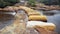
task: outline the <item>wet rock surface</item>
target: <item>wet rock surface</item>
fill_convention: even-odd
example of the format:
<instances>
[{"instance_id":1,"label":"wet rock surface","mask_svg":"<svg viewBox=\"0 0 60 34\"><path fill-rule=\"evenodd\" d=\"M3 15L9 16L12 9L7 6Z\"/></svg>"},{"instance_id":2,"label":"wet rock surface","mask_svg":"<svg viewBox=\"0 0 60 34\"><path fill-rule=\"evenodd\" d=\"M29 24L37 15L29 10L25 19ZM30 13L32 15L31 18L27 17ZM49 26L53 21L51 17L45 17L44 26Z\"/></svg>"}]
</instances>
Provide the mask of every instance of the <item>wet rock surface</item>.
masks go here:
<instances>
[{"instance_id":1,"label":"wet rock surface","mask_svg":"<svg viewBox=\"0 0 60 34\"><path fill-rule=\"evenodd\" d=\"M55 31L59 33L57 34L60 34L60 10L55 10L47 11L43 11L37 10L40 11L42 15L46 15L47 17L47 22L53 23L56 24L56 28Z\"/></svg>"},{"instance_id":2,"label":"wet rock surface","mask_svg":"<svg viewBox=\"0 0 60 34\"><path fill-rule=\"evenodd\" d=\"M60 11L56 10L52 10L54 11L49 11L53 13L53 15L47 16L47 22L50 22L51 24L51 22L55 24L56 24L56 30L55 31L59 33L57 34L60 34Z\"/></svg>"},{"instance_id":3,"label":"wet rock surface","mask_svg":"<svg viewBox=\"0 0 60 34\"><path fill-rule=\"evenodd\" d=\"M60 23L60 11L58 10L54 10L50 11L41 11L41 14L43 14L47 16L47 20L49 21L46 22L50 22L51 24L51 22L57 25L55 26L57 27L55 31L59 33L57 34L60 34L60 25L59 27ZM6 20L0 20L0 30L5 27L12 24L12 23L14 19L10 18L12 19ZM52 12L52 16L51 14Z\"/></svg>"},{"instance_id":4,"label":"wet rock surface","mask_svg":"<svg viewBox=\"0 0 60 34\"><path fill-rule=\"evenodd\" d=\"M51 16L47 16L47 18L48 22L52 22L52 23L56 24L56 30L55 31L59 33L57 34L60 34L60 14L56 14L58 15Z\"/></svg>"}]
</instances>

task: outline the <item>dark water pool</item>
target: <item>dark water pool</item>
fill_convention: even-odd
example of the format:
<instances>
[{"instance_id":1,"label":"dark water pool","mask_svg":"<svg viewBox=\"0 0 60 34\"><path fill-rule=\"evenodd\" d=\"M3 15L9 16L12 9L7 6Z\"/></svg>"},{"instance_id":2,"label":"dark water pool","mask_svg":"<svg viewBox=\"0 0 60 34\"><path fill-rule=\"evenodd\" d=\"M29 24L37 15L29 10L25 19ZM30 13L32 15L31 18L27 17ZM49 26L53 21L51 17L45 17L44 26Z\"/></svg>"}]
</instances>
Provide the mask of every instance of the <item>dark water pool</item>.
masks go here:
<instances>
[{"instance_id":1,"label":"dark water pool","mask_svg":"<svg viewBox=\"0 0 60 34\"><path fill-rule=\"evenodd\" d=\"M60 10L56 10L46 11L37 10L43 15L46 15L47 17L47 22L56 24L56 30L55 31L59 33L57 34L60 34Z\"/></svg>"},{"instance_id":2,"label":"dark water pool","mask_svg":"<svg viewBox=\"0 0 60 34\"><path fill-rule=\"evenodd\" d=\"M60 11L58 10L54 10L50 11L43 12L45 16L46 14L47 16L47 22L53 23L56 24L56 30L55 31L59 33L57 34L60 34Z\"/></svg>"},{"instance_id":3,"label":"dark water pool","mask_svg":"<svg viewBox=\"0 0 60 34\"><path fill-rule=\"evenodd\" d=\"M57 14L53 16L47 16L48 23L49 22L56 24L56 30L55 31L59 33L57 34L60 34L60 14Z\"/></svg>"}]
</instances>

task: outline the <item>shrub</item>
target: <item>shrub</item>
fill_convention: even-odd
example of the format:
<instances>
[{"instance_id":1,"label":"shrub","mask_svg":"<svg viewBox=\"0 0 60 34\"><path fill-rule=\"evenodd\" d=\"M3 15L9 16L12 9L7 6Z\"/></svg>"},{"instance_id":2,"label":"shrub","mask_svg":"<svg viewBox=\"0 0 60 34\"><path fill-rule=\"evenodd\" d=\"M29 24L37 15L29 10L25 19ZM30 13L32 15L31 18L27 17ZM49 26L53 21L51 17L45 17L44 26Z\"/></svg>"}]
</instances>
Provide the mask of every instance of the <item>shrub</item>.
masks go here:
<instances>
[{"instance_id":1,"label":"shrub","mask_svg":"<svg viewBox=\"0 0 60 34\"><path fill-rule=\"evenodd\" d=\"M13 5L19 2L19 0L0 0L0 8L3 8L7 6Z\"/></svg>"},{"instance_id":2,"label":"shrub","mask_svg":"<svg viewBox=\"0 0 60 34\"><path fill-rule=\"evenodd\" d=\"M35 6L35 0L28 0L28 4L31 6Z\"/></svg>"},{"instance_id":3,"label":"shrub","mask_svg":"<svg viewBox=\"0 0 60 34\"><path fill-rule=\"evenodd\" d=\"M57 0L40 0L40 2L45 4L48 5L56 5L60 2Z\"/></svg>"}]
</instances>

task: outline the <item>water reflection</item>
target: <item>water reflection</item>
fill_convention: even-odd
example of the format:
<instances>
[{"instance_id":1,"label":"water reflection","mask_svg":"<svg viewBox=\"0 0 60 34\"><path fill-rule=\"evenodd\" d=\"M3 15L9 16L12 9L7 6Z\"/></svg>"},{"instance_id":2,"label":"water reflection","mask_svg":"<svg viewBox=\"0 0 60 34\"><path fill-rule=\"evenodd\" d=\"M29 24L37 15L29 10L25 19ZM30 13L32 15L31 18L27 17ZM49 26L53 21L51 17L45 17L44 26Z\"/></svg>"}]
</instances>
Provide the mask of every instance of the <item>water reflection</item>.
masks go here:
<instances>
[{"instance_id":1,"label":"water reflection","mask_svg":"<svg viewBox=\"0 0 60 34\"><path fill-rule=\"evenodd\" d=\"M0 30L5 27L13 23L14 18L15 19L13 15L15 15L15 12L11 11L13 12L9 12L5 11L5 12L0 11Z\"/></svg>"},{"instance_id":2,"label":"water reflection","mask_svg":"<svg viewBox=\"0 0 60 34\"><path fill-rule=\"evenodd\" d=\"M3 20L4 21L0 21L0 30L5 27L12 24L13 22L13 20L9 20L5 21Z\"/></svg>"},{"instance_id":3,"label":"water reflection","mask_svg":"<svg viewBox=\"0 0 60 34\"><path fill-rule=\"evenodd\" d=\"M59 33L57 34L60 34L60 11L56 10L52 10L54 11L49 11L52 12L54 15L49 16L51 15L47 16L48 23L49 21L51 24L51 22L57 25L55 26L57 27L55 31Z\"/></svg>"},{"instance_id":4,"label":"water reflection","mask_svg":"<svg viewBox=\"0 0 60 34\"><path fill-rule=\"evenodd\" d=\"M43 14L45 15L52 16L50 15L60 14L60 11L56 10L52 10L50 11L43 11Z\"/></svg>"},{"instance_id":5,"label":"water reflection","mask_svg":"<svg viewBox=\"0 0 60 34\"><path fill-rule=\"evenodd\" d=\"M37 10L40 11L42 15L46 15L47 17L47 22L53 23L56 24L56 30L55 31L59 33L57 34L60 34L60 10L55 10L47 11L43 11Z\"/></svg>"}]
</instances>

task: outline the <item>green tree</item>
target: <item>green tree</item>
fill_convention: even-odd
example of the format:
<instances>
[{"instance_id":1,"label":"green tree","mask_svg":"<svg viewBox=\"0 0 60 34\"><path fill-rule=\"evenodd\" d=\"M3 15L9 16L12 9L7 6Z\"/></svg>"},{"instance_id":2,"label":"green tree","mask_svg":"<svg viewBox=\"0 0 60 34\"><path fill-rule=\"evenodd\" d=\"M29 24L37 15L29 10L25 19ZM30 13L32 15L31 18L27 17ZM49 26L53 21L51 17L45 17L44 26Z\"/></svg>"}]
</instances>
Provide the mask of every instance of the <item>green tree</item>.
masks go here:
<instances>
[{"instance_id":1,"label":"green tree","mask_svg":"<svg viewBox=\"0 0 60 34\"><path fill-rule=\"evenodd\" d=\"M58 0L58 4L60 5L60 0Z\"/></svg>"},{"instance_id":2,"label":"green tree","mask_svg":"<svg viewBox=\"0 0 60 34\"><path fill-rule=\"evenodd\" d=\"M7 6L13 5L19 2L21 0L0 0L0 8L3 8Z\"/></svg>"},{"instance_id":3,"label":"green tree","mask_svg":"<svg viewBox=\"0 0 60 34\"><path fill-rule=\"evenodd\" d=\"M60 0L59 1L57 0L40 0L40 2L45 4L48 5L58 5Z\"/></svg>"},{"instance_id":4,"label":"green tree","mask_svg":"<svg viewBox=\"0 0 60 34\"><path fill-rule=\"evenodd\" d=\"M35 0L28 0L28 4L31 6L35 6Z\"/></svg>"}]
</instances>

